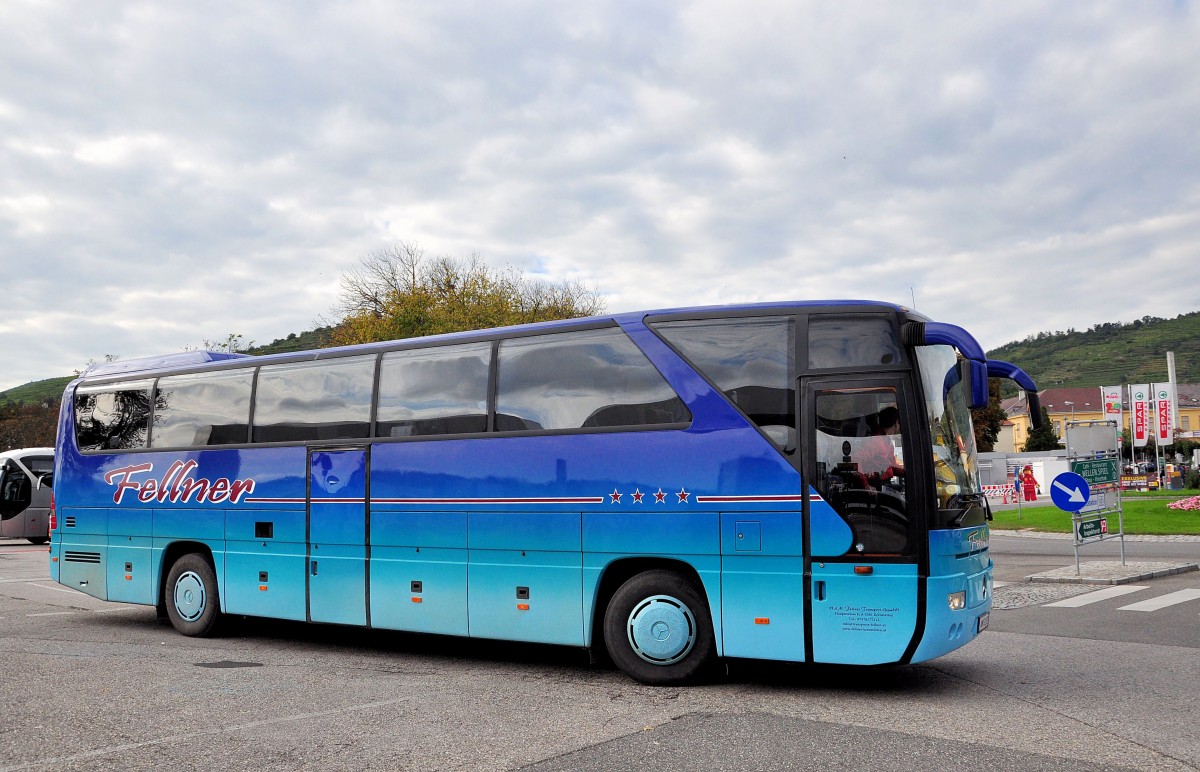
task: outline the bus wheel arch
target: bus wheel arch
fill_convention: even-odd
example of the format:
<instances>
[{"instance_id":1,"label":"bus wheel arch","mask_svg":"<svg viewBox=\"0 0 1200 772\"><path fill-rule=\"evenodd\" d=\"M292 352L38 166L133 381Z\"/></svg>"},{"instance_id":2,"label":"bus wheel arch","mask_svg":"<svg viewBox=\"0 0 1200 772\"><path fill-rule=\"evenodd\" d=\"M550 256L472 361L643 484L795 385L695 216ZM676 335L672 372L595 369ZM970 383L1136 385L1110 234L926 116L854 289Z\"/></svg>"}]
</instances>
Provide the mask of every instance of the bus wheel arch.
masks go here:
<instances>
[{"instance_id":1,"label":"bus wheel arch","mask_svg":"<svg viewBox=\"0 0 1200 772\"><path fill-rule=\"evenodd\" d=\"M716 659L716 638L708 597L698 574L690 565L678 561L638 559L623 562L606 570L598 598L592 645L601 644L615 665L634 679L650 685L669 685L693 682L708 675Z\"/></svg>"},{"instance_id":2,"label":"bus wheel arch","mask_svg":"<svg viewBox=\"0 0 1200 772\"><path fill-rule=\"evenodd\" d=\"M198 543L175 543L164 554L164 573L160 596L159 607L177 631L187 636L200 637L211 635L221 617L219 590L213 559L209 547Z\"/></svg>"}]
</instances>

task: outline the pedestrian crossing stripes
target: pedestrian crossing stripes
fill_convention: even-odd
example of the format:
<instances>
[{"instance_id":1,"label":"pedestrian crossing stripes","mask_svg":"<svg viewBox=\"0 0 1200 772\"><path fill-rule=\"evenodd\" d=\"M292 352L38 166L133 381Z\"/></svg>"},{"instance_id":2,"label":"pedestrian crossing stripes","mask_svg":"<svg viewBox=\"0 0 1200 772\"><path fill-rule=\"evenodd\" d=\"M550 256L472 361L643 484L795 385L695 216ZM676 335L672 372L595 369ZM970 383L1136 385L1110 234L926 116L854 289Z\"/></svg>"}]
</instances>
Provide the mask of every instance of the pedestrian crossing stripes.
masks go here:
<instances>
[{"instance_id":1,"label":"pedestrian crossing stripes","mask_svg":"<svg viewBox=\"0 0 1200 772\"><path fill-rule=\"evenodd\" d=\"M1075 608L1147 589L1147 586L1127 585L1118 585L1047 604L1044 607L1052 607Z\"/></svg>"},{"instance_id":2,"label":"pedestrian crossing stripes","mask_svg":"<svg viewBox=\"0 0 1200 772\"><path fill-rule=\"evenodd\" d=\"M1166 594L1161 596L1122 607L1118 610L1150 612L1188 601L1200 599L1200 589L1185 589Z\"/></svg>"},{"instance_id":3,"label":"pedestrian crossing stripes","mask_svg":"<svg viewBox=\"0 0 1200 772\"><path fill-rule=\"evenodd\" d=\"M1059 609L1080 609L1104 602L1118 600L1141 593L1135 597L1130 597L1114 609L1115 603L1106 607L1111 610L1124 611L1152 612L1192 603L1189 608L1200 609L1200 588L1187 588L1169 592L1162 590L1156 593L1151 585L1120 585L1103 587L1052 583L997 582L993 584L993 610L1000 611L1018 609L1034 606Z\"/></svg>"}]
</instances>

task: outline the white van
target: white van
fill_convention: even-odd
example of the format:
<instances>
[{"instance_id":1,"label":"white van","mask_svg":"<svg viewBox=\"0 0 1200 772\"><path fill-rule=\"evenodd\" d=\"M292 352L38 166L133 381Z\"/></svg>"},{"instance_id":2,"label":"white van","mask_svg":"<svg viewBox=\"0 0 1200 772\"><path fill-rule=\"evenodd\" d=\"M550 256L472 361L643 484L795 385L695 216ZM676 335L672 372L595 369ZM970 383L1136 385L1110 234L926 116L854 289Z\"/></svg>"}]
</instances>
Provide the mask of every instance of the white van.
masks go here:
<instances>
[{"instance_id":1,"label":"white van","mask_svg":"<svg viewBox=\"0 0 1200 772\"><path fill-rule=\"evenodd\" d=\"M0 538L24 538L35 544L45 544L49 539L49 518L54 467L54 448L30 448L0 452Z\"/></svg>"}]
</instances>

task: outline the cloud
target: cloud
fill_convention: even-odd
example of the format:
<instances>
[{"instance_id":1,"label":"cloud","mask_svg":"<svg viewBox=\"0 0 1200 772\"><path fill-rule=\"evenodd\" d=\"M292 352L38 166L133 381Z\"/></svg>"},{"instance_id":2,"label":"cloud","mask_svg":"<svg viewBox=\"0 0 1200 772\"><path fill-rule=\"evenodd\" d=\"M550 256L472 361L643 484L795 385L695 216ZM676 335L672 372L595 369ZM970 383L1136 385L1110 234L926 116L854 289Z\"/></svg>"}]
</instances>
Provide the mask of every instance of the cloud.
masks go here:
<instances>
[{"instance_id":1,"label":"cloud","mask_svg":"<svg viewBox=\"0 0 1200 772\"><path fill-rule=\"evenodd\" d=\"M988 348L1039 331L1197 310L1189 282L1198 235L1200 88L1200 26L1190 4L934 4L665 2L409 4L371 2L168 5L153 3L98 4L78 2L0 4L0 261L5 269L6 311L0 319L0 388L65 373L105 354L155 355L235 332L262 342L310 327L335 305L339 275L362 255L398 240L417 241L430 253L477 254L548 279L575 279L600 288L612 310L789 298L865 297L899 302L972 330Z\"/></svg>"}]
</instances>

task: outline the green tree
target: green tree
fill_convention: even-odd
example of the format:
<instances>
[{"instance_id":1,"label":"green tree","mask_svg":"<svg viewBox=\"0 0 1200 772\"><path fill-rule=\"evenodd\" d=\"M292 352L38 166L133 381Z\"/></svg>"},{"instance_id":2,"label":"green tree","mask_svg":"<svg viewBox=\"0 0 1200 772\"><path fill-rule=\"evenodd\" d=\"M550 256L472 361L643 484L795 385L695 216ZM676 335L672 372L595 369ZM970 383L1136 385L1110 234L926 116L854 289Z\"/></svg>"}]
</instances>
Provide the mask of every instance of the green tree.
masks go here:
<instances>
[{"instance_id":1,"label":"green tree","mask_svg":"<svg viewBox=\"0 0 1200 772\"><path fill-rule=\"evenodd\" d=\"M428 258L417 245L401 243L362 257L358 266L342 275L340 301L334 312L342 317L332 336L332 345L344 345L594 315L605 310L599 294L575 282L550 283L528 279L512 268L497 272L475 255L466 260L447 257Z\"/></svg>"},{"instance_id":2,"label":"green tree","mask_svg":"<svg viewBox=\"0 0 1200 772\"><path fill-rule=\"evenodd\" d=\"M58 413L58 401L47 401L38 404L8 403L0 406L0 450L7 450L31 447L52 447L55 443L56 429Z\"/></svg>"},{"instance_id":3,"label":"green tree","mask_svg":"<svg viewBox=\"0 0 1200 772\"><path fill-rule=\"evenodd\" d=\"M1042 427L1035 429L1031 429L1027 440L1021 452L1027 452L1063 449L1054 431L1047 409L1044 406L1041 410L1042 418Z\"/></svg>"},{"instance_id":4,"label":"green tree","mask_svg":"<svg viewBox=\"0 0 1200 772\"><path fill-rule=\"evenodd\" d=\"M1001 406L1001 381L997 379L989 379L989 404L984 408L972 409L972 421L977 449L981 452L992 452L1002 426L1007 419L1007 415Z\"/></svg>"}]
</instances>

